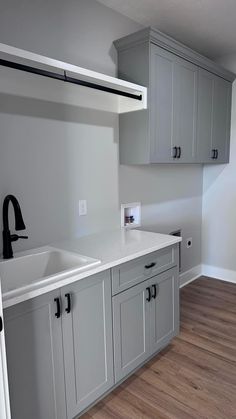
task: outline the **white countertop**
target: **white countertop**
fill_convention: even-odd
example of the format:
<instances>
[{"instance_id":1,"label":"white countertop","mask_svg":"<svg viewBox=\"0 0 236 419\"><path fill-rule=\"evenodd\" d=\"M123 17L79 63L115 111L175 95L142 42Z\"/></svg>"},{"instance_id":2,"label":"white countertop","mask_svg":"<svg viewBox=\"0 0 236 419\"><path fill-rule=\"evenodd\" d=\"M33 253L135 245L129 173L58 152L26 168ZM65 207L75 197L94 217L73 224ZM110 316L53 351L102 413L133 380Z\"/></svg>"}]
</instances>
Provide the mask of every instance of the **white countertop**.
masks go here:
<instances>
[{"instance_id":1,"label":"white countertop","mask_svg":"<svg viewBox=\"0 0 236 419\"><path fill-rule=\"evenodd\" d=\"M137 230L124 230L119 229L111 231L87 236L78 239L52 244L54 248L60 249L101 260L101 264L88 268L78 273L70 274L62 279L54 278L53 282L43 284L43 280L38 286L33 286L26 289L18 288L14 294L8 293L3 294L3 307L5 308L38 296L69 284L95 274L147 254L172 245L181 241L181 238L173 236ZM32 251L20 253L23 255L32 253ZM39 248L38 252L43 248Z\"/></svg>"}]
</instances>

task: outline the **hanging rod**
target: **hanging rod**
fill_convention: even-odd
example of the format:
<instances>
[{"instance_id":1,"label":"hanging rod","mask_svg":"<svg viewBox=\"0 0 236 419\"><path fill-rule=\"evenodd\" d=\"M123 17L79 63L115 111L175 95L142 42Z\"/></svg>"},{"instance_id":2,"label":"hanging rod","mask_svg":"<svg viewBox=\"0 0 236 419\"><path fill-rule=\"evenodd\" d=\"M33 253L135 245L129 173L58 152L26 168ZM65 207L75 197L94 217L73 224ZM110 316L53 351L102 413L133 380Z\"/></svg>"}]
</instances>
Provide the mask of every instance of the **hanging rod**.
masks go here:
<instances>
[{"instance_id":1,"label":"hanging rod","mask_svg":"<svg viewBox=\"0 0 236 419\"><path fill-rule=\"evenodd\" d=\"M0 65L6 67L23 71L39 75L50 78L59 80L73 84L79 85L97 90L122 96L141 101L142 99L142 95L136 95L131 93L120 91L121 90L111 88L94 83L78 79L73 78L66 75L66 71L64 71L64 75L45 70L14 62L2 59L0 59Z\"/></svg>"}]
</instances>

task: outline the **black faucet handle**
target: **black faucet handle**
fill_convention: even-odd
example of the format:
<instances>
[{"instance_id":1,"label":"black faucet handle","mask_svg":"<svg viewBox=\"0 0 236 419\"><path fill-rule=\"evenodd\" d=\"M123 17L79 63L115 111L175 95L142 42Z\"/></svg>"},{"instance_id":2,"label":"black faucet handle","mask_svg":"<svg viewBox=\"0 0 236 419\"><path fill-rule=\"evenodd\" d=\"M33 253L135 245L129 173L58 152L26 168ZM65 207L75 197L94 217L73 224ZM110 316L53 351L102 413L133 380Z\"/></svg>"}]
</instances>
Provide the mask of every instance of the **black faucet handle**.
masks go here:
<instances>
[{"instance_id":1,"label":"black faucet handle","mask_svg":"<svg viewBox=\"0 0 236 419\"><path fill-rule=\"evenodd\" d=\"M28 239L28 236L20 236L16 234L12 234L11 237L10 235L12 243L13 241L17 241L19 239Z\"/></svg>"}]
</instances>

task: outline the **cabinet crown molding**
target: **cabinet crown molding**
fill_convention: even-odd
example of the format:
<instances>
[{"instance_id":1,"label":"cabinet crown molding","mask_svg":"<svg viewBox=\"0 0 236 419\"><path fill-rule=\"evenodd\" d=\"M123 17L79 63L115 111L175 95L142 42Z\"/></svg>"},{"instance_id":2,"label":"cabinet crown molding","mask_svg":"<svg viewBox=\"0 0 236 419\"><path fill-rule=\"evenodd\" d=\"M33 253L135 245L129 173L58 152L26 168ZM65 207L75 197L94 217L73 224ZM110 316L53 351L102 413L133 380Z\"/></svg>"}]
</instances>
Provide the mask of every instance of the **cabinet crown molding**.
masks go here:
<instances>
[{"instance_id":1,"label":"cabinet crown molding","mask_svg":"<svg viewBox=\"0 0 236 419\"><path fill-rule=\"evenodd\" d=\"M184 59L189 61L194 64L202 68L211 72L216 75L221 77L226 80L232 82L236 79L236 75L228 70L219 65L215 62L197 52L166 34L152 27L148 27L132 34L124 37L113 42L118 52L139 44L147 42L152 43L175 54Z\"/></svg>"}]
</instances>

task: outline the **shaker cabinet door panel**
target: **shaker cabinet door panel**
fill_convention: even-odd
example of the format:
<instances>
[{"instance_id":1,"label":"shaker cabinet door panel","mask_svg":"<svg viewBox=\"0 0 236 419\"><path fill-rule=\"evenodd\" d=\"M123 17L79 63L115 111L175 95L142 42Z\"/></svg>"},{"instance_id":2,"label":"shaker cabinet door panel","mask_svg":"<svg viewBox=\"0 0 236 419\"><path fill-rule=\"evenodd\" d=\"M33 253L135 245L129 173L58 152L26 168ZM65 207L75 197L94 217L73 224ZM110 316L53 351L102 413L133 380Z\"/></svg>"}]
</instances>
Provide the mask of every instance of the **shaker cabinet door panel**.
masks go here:
<instances>
[{"instance_id":1,"label":"shaker cabinet door panel","mask_svg":"<svg viewBox=\"0 0 236 419\"><path fill-rule=\"evenodd\" d=\"M172 150L173 144L172 140L173 132L173 85L174 63L173 54L170 53L152 44L151 49L151 65L150 67L151 79L149 92L150 96L150 136L151 140L150 145L150 159L152 163L159 162L172 162Z\"/></svg>"},{"instance_id":2,"label":"shaker cabinet door panel","mask_svg":"<svg viewBox=\"0 0 236 419\"><path fill-rule=\"evenodd\" d=\"M150 354L150 347L149 343L150 339L150 317L149 313L150 305L146 300L147 296L147 289L150 280L133 287L113 297L113 322L114 344L114 355L115 381L118 382L147 359Z\"/></svg>"},{"instance_id":3,"label":"shaker cabinet door panel","mask_svg":"<svg viewBox=\"0 0 236 419\"><path fill-rule=\"evenodd\" d=\"M197 131L197 137L196 158L197 162L202 162L206 163L212 161L213 155L212 149L213 147L212 143L213 127L213 110L214 88L214 82L215 76L211 73L202 69L199 69L198 86L198 108Z\"/></svg>"},{"instance_id":4,"label":"shaker cabinet door panel","mask_svg":"<svg viewBox=\"0 0 236 419\"><path fill-rule=\"evenodd\" d=\"M178 334L179 328L179 287L177 269L176 267L153 278L152 279L152 291L153 297L151 305L151 352L153 353L159 350L167 344L174 336Z\"/></svg>"},{"instance_id":5,"label":"shaker cabinet door panel","mask_svg":"<svg viewBox=\"0 0 236 419\"><path fill-rule=\"evenodd\" d=\"M55 318L56 306L53 298L57 298L60 291L58 290L19 304L4 310L7 357L10 395L12 418L23 419L66 419L66 414L63 355L62 338L62 329L61 318Z\"/></svg>"},{"instance_id":6,"label":"shaker cabinet door panel","mask_svg":"<svg viewBox=\"0 0 236 419\"><path fill-rule=\"evenodd\" d=\"M62 298L65 299L65 308L67 304L67 294L71 299L71 309L70 313L65 313L63 317L63 336L65 360L65 370L67 405L68 419L72 419L104 393L113 385L113 360L112 337L111 283L110 272L106 271L77 282L70 285L62 289Z\"/></svg>"},{"instance_id":7,"label":"shaker cabinet door panel","mask_svg":"<svg viewBox=\"0 0 236 419\"><path fill-rule=\"evenodd\" d=\"M217 150L217 156L216 163L221 163L228 162L229 158L230 127L231 115L231 91L232 87L231 83L219 77L215 77L214 82L213 110L213 123L212 144L212 148Z\"/></svg>"},{"instance_id":8,"label":"shaker cabinet door panel","mask_svg":"<svg viewBox=\"0 0 236 419\"><path fill-rule=\"evenodd\" d=\"M164 162L187 163L194 162L196 142L196 126L197 104L197 89L198 67L157 46L151 45L151 62L150 105L150 130L151 144L150 148L151 162ZM175 156L175 147L177 147L177 152Z\"/></svg>"},{"instance_id":9,"label":"shaker cabinet door panel","mask_svg":"<svg viewBox=\"0 0 236 419\"><path fill-rule=\"evenodd\" d=\"M176 146L180 148L176 161L182 163L189 163L194 162L195 157L196 137L196 127L197 105L197 89L198 67L177 57L175 58L174 75L173 114L173 146Z\"/></svg>"}]
</instances>

